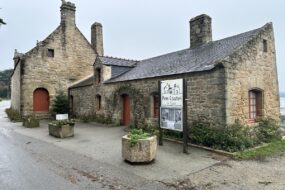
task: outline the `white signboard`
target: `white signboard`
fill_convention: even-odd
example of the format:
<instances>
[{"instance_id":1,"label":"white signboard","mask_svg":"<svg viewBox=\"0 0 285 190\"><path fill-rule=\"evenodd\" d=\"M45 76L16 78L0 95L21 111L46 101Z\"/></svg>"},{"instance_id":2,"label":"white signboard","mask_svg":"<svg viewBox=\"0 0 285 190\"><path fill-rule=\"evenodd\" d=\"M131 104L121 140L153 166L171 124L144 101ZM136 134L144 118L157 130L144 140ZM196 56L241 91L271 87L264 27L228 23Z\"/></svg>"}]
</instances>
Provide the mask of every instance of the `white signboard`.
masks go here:
<instances>
[{"instance_id":1,"label":"white signboard","mask_svg":"<svg viewBox=\"0 0 285 190\"><path fill-rule=\"evenodd\" d=\"M161 81L161 107L182 107L183 105L183 80L181 79L178 79L174 80L169 80Z\"/></svg>"},{"instance_id":2,"label":"white signboard","mask_svg":"<svg viewBox=\"0 0 285 190\"><path fill-rule=\"evenodd\" d=\"M68 118L68 114L56 114L56 120L67 120Z\"/></svg>"},{"instance_id":3,"label":"white signboard","mask_svg":"<svg viewBox=\"0 0 285 190\"><path fill-rule=\"evenodd\" d=\"M179 131L183 131L183 79L177 79L173 80L169 80L161 81L161 100L160 119L160 127L162 128Z\"/></svg>"}]
</instances>

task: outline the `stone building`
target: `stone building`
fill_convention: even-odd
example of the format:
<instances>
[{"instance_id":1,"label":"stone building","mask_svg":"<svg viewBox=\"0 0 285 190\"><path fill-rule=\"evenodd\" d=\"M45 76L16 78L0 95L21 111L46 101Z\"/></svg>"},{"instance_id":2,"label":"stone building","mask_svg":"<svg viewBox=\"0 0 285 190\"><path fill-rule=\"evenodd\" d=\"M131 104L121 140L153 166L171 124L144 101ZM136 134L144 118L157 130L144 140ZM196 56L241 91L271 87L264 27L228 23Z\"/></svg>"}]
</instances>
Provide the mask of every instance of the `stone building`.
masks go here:
<instances>
[{"instance_id":1,"label":"stone building","mask_svg":"<svg viewBox=\"0 0 285 190\"><path fill-rule=\"evenodd\" d=\"M72 3L63 1L60 8L61 14L61 19L60 24L47 38L42 41L37 42L36 46L25 54L22 54L15 51L14 60L14 71L11 78L11 107L24 115L35 113L39 116L44 117L49 116L53 99L58 91L62 90L67 93L67 88L73 83L93 73L93 64L97 54L103 53L96 50L97 43L99 47L101 42L96 39L98 25L94 24L91 29L92 37L92 41L90 44L87 40L76 26L75 18L76 6Z\"/></svg>"},{"instance_id":2,"label":"stone building","mask_svg":"<svg viewBox=\"0 0 285 190\"><path fill-rule=\"evenodd\" d=\"M147 123L156 123L159 112L158 81L181 78L186 80L187 98L187 123L197 120L203 120L231 124L237 119L246 124L255 122L257 117L270 117L279 121L279 99L274 36L272 23L268 23L257 29L216 41L212 41L212 33L211 18L204 14L190 19L190 48L139 61L115 58L103 55L102 25L98 29L100 45L97 52L102 52L94 59L93 74L75 83L69 88L69 92L71 112L74 116L93 115L110 119L123 125L143 125Z\"/></svg>"}]
</instances>

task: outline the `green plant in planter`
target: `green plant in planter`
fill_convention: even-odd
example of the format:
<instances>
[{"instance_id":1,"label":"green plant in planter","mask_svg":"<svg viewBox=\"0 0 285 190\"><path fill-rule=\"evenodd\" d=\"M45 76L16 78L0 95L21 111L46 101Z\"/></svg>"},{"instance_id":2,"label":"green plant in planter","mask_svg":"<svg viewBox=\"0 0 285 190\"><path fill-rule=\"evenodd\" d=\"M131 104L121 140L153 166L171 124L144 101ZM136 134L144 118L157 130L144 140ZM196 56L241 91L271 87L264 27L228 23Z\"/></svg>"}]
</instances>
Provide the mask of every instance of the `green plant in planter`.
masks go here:
<instances>
[{"instance_id":1,"label":"green plant in planter","mask_svg":"<svg viewBox=\"0 0 285 190\"><path fill-rule=\"evenodd\" d=\"M128 136L130 139L130 143L131 147L137 144L138 142L138 140L143 139L145 139L151 136L153 136L149 133L145 132L141 129L133 129L129 132Z\"/></svg>"},{"instance_id":2,"label":"green plant in planter","mask_svg":"<svg viewBox=\"0 0 285 190\"><path fill-rule=\"evenodd\" d=\"M53 103L53 112L57 114L64 114L68 113L69 109L69 104L67 95L65 95L63 91L59 91L55 98L55 99Z\"/></svg>"},{"instance_id":3,"label":"green plant in planter","mask_svg":"<svg viewBox=\"0 0 285 190\"><path fill-rule=\"evenodd\" d=\"M35 128L40 126L39 120L38 120L34 114L27 116L23 118L23 126L29 128Z\"/></svg>"},{"instance_id":4,"label":"green plant in planter","mask_svg":"<svg viewBox=\"0 0 285 190\"><path fill-rule=\"evenodd\" d=\"M74 127L75 123L75 120L71 119L72 120L56 120L49 123L49 125L56 127L61 127L65 125L69 125L73 127Z\"/></svg>"}]
</instances>

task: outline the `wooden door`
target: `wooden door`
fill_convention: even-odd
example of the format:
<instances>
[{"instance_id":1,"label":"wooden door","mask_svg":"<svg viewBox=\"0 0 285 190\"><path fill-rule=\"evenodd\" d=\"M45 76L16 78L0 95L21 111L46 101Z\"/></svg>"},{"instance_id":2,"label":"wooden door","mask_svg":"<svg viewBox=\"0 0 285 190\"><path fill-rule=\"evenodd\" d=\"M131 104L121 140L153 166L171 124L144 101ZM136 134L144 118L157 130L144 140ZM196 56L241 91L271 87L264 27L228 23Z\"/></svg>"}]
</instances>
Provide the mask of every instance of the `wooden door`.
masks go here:
<instances>
[{"instance_id":1,"label":"wooden door","mask_svg":"<svg viewBox=\"0 0 285 190\"><path fill-rule=\"evenodd\" d=\"M122 117L123 117L122 121L123 119L123 124L124 126L128 126L130 123L130 97L128 95L124 95L122 96L123 104L123 112Z\"/></svg>"},{"instance_id":2,"label":"wooden door","mask_svg":"<svg viewBox=\"0 0 285 190\"><path fill-rule=\"evenodd\" d=\"M49 94L47 90L43 88L39 88L35 90L33 94L33 111L36 112L49 112Z\"/></svg>"}]
</instances>

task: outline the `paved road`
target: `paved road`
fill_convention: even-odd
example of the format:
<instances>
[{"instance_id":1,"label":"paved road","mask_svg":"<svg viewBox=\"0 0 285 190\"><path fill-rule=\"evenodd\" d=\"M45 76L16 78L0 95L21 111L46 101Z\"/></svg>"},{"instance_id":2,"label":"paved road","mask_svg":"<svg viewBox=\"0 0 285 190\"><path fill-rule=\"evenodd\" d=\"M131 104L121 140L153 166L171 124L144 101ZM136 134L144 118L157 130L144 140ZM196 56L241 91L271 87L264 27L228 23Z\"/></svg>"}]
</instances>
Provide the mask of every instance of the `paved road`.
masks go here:
<instances>
[{"instance_id":1,"label":"paved road","mask_svg":"<svg viewBox=\"0 0 285 190\"><path fill-rule=\"evenodd\" d=\"M159 182L146 179L129 172L120 170L120 169L108 164L98 161L86 156L55 146L52 144L16 133L9 126L14 125L8 121L3 111L9 105L8 101L0 103L0 190L45 190L54 189L58 190L89 189L170 189L172 188Z\"/></svg>"}]
</instances>

